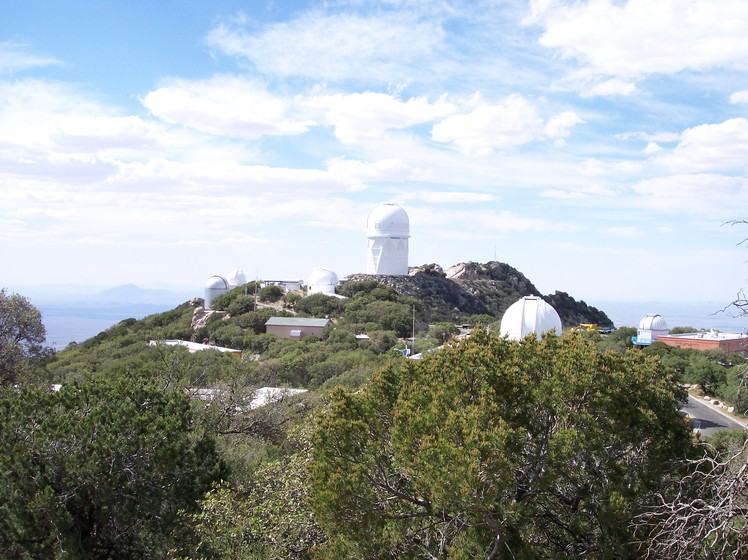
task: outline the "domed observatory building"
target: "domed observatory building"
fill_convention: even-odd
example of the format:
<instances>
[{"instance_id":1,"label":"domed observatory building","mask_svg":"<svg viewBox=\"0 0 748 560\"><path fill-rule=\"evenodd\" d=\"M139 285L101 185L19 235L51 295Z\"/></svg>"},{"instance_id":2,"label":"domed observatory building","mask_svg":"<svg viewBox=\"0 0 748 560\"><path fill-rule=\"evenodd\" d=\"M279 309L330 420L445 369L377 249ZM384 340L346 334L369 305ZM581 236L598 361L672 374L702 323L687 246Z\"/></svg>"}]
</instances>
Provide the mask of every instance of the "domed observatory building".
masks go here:
<instances>
[{"instance_id":1,"label":"domed observatory building","mask_svg":"<svg viewBox=\"0 0 748 560\"><path fill-rule=\"evenodd\" d=\"M336 273L329 269L317 267L312 270L307 281L307 294L321 293L328 295L335 295L335 289L338 283L338 277Z\"/></svg>"},{"instance_id":2,"label":"domed observatory building","mask_svg":"<svg viewBox=\"0 0 748 560\"><path fill-rule=\"evenodd\" d=\"M246 276L243 271L239 269L234 269L228 276L226 280L228 284L231 289L241 286L245 285L247 282Z\"/></svg>"},{"instance_id":3,"label":"domed observatory building","mask_svg":"<svg viewBox=\"0 0 748 560\"><path fill-rule=\"evenodd\" d=\"M408 275L408 256L409 218L405 211L399 206L393 203L384 203L376 206L371 210L367 218L367 274L380 275Z\"/></svg>"},{"instance_id":4,"label":"domed observatory building","mask_svg":"<svg viewBox=\"0 0 748 560\"><path fill-rule=\"evenodd\" d=\"M640 322L638 327L636 336L632 338L632 344L640 346L646 346L650 345L661 336L669 334L669 328L664 318L657 314L647 314Z\"/></svg>"},{"instance_id":5,"label":"domed observatory building","mask_svg":"<svg viewBox=\"0 0 748 560\"><path fill-rule=\"evenodd\" d=\"M532 333L536 333L538 340L543 333L555 329L556 335L560 336L562 332L562 325L559 315L553 307L541 298L536 296L525 296L510 306L503 315L500 325L501 336L505 336L512 340L520 340Z\"/></svg>"},{"instance_id":6,"label":"domed observatory building","mask_svg":"<svg viewBox=\"0 0 748 560\"><path fill-rule=\"evenodd\" d=\"M231 290L228 281L221 276L215 275L217 276L211 276L206 282L204 292L204 305L205 309L212 309L212 304L215 298L227 293Z\"/></svg>"}]
</instances>

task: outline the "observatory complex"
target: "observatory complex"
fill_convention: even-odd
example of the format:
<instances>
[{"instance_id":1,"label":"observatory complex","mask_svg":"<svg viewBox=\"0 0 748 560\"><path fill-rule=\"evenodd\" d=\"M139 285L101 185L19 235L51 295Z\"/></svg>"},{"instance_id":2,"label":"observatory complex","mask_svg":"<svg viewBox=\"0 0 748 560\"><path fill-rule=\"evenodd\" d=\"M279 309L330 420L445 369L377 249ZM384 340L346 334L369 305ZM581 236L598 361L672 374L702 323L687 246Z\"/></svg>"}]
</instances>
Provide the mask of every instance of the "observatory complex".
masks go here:
<instances>
[{"instance_id":1,"label":"observatory complex","mask_svg":"<svg viewBox=\"0 0 748 560\"><path fill-rule=\"evenodd\" d=\"M409 219L405 211L399 206L393 203L384 203L376 206L371 210L367 218L367 274L378 275L408 275L408 267Z\"/></svg>"},{"instance_id":2,"label":"observatory complex","mask_svg":"<svg viewBox=\"0 0 748 560\"><path fill-rule=\"evenodd\" d=\"M395 203L382 203L375 206L368 214L366 224L367 240L367 274L404 276L408 276L409 220L407 213ZM211 309L214 299L248 282L242 270L234 270L227 276L214 275L208 278L204 287L205 309ZM326 268L313 268L307 283L307 294L320 293L328 295L335 295L335 289L339 281L336 272ZM296 290L302 287L300 282L265 281L265 284L273 284L282 285L286 291Z\"/></svg>"}]
</instances>

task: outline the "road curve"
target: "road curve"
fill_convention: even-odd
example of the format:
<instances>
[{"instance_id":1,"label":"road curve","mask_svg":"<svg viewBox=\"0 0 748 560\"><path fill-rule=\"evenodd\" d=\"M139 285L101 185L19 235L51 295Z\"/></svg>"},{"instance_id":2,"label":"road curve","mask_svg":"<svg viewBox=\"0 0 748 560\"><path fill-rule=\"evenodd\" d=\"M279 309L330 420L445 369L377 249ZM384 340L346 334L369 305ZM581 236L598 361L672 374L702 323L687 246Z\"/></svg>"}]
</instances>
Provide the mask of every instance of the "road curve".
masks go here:
<instances>
[{"instance_id":1,"label":"road curve","mask_svg":"<svg viewBox=\"0 0 748 560\"><path fill-rule=\"evenodd\" d=\"M687 403L680 408L690 416L694 429L698 429L702 435L707 436L711 435L721 430L745 429L744 425L728 416L697 398L689 397Z\"/></svg>"}]
</instances>

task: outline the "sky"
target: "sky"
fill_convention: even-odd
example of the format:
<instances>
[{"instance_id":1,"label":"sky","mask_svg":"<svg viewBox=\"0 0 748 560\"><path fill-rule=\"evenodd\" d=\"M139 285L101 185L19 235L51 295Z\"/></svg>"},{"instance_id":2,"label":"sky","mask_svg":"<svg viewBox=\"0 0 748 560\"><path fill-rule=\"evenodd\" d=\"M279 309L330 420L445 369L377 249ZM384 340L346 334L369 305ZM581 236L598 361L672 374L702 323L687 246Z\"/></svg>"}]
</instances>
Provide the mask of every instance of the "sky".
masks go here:
<instances>
[{"instance_id":1,"label":"sky","mask_svg":"<svg viewBox=\"0 0 748 560\"><path fill-rule=\"evenodd\" d=\"M731 301L748 283L748 225L734 222L748 219L748 8L746 0L533 0L529 1L361 0L319 2L207 0L0 0L0 286L18 292L46 285L173 287L201 292L208 277L241 268L249 279L306 279L314 266L329 268L341 277L366 271L366 215L378 203L395 202L410 218L409 265L502 261L524 273L542 293L565 292L584 301Z\"/></svg>"}]
</instances>

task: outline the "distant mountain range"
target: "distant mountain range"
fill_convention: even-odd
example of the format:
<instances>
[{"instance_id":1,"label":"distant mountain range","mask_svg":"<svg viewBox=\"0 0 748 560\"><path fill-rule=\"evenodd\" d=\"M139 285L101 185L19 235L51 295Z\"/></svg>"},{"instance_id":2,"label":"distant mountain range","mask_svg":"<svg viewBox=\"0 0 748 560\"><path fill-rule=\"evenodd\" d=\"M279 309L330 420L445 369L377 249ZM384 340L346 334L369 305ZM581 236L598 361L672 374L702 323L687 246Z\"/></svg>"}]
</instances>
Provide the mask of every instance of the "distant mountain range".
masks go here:
<instances>
[{"instance_id":1,"label":"distant mountain range","mask_svg":"<svg viewBox=\"0 0 748 560\"><path fill-rule=\"evenodd\" d=\"M132 284L126 284L106 289L88 286L66 285L57 285L35 286L28 288L11 288L10 291L29 298L33 304L43 307L113 307L139 305L156 306L166 309L174 307L196 296L203 296L197 290L193 291L170 289L156 289L142 288Z\"/></svg>"},{"instance_id":2,"label":"distant mountain range","mask_svg":"<svg viewBox=\"0 0 748 560\"><path fill-rule=\"evenodd\" d=\"M129 305L136 304L161 305L177 305L182 303L197 295L184 292L179 292L162 289L144 289L132 284L125 284L109 289L100 292L94 295L92 301L107 304L125 304Z\"/></svg>"}]
</instances>

